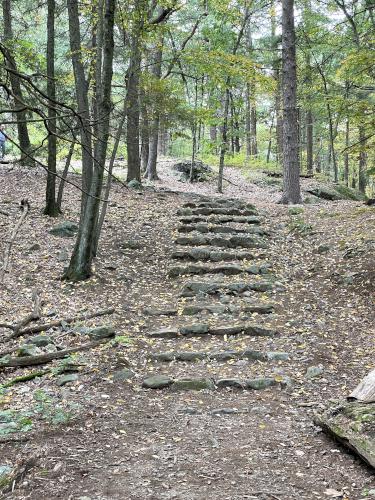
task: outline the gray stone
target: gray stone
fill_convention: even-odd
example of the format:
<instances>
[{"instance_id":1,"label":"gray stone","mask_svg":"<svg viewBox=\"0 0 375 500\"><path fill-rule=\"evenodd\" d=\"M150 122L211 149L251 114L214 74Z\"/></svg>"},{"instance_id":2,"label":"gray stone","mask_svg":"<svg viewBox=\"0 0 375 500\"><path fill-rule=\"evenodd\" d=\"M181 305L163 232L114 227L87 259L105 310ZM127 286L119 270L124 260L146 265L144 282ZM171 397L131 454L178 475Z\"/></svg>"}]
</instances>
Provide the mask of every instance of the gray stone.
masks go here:
<instances>
[{"instance_id":1,"label":"gray stone","mask_svg":"<svg viewBox=\"0 0 375 500\"><path fill-rule=\"evenodd\" d=\"M331 247L328 245L326 245L322 244L324 245L319 245L316 250L316 253L321 254L323 254L329 252Z\"/></svg>"},{"instance_id":2,"label":"gray stone","mask_svg":"<svg viewBox=\"0 0 375 500\"><path fill-rule=\"evenodd\" d=\"M57 383L58 386L63 386L67 384L72 383L78 380L78 375L74 373L69 373L71 374L64 375L58 378Z\"/></svg>"},{"instance_id":3,"label":"gray stone","mask_svg":"<svg viewBox=\"0 0 375 500\"><path fill-rule=\"evenodd\" d=\"M161 389L169 386L173 383L173 379L165 375L154 375L144 379L142 386L145 388L152 389Z\"/></svg>"},{"instance_id":4,"label":"gray stone","mask_svg":"<svg viewBox=\"0 0 375 500\"><path fill-rule=\"evenodd\" d=\"M184 361L189 362L193 361L202 360L206 358L207 354L203 352L191 352L187 351L185 352L178 352L176 356L176 359L180 361Z\"/></svg>"},{"instance_id":5,"label":"gray stone","mask_svg":"<svg viewBox=\"0 0 375 500\"><path fill-rule=\"evenodd\" d=\"M28 250L30 251L28 252L37 251L41 249L41 248L40 244L36 243L34 243L34 244L30 246Z\"/></svg>"},{"instance_id":6,"label":"gray stone","mask_svg":"<svg viewBox=\"0 0 375 500\"><path fill-rule=\"evenodd\" d=\"M274 310L274 306L273 304L261 303L254 303L252 298L251 301L253 303L251 303L243 307L244 312L253 313L265 314L269 314L273 312ZM247 300L249 299L244 299Z\"/></svg>"},{"instance_id":7,"label":"gray stone","mask_svg":"<svg viewBox=\"0 0 375 500\"><path fill-rule=\"evenodd\" d=\"M277 333L275 330L256 325L246 325L243 330L246 335L256 336L260 336L271 337L276 335Z\"/></svg>"},{"instance_id":8,"label":"gray stone","mask_svg":"<svg viewBox=\"0 0 375 500\"><path fill-rule=\"evenodd\" d=\"M215 352L209 353L209 357L210 359L214 359L217 361L226 361L236 359L238 358L239 354L237 351L229 351Z\"/></svg>"},{"instance_id":9,"label":"gray stone","mask_svg":"<svg viewBox=\"0 0 375 500\"><path fill-rule=\"evenodd\" d=\"M213 390L215 389L215 385L212 379L208 378L186 378L180 379L174 381L171 387L172 391L177 391L192 390L197 391L206 389Z\"/></svg>"},{"instance_id":10,"label":"gray stone","mask_svg":"<svg viewBox=\"0 0 375 500\"><path fill-rule=\"evenodd\" d=\"M36 345L30 344L26 344L20 346L17 351L17 356L20 357L28 357L35 356L41 353L41 351Z\"/></svg>"},{"instance_id":11,"label":"gray stone","mask_svg":"<svg viewBox=\"0 0 375 500\"><path fill-rule=\"evenodd\" d=\"M270 266L268 265L254 265L247 267L244 271L249 274L257 275L260 274L268 274L270 270Z\"/></svg>"},{"instance_id":12,"label":"gray stone","mask_svg":"<svg viewBox=\"0 0 375 500\"><path fill-rule=\"evenodd\" d=\"M259 361L265 361L267 360L267 356L263 353L259 351L251 350L246 350L242 352L242 357L246 358L250 360Z\"/></svg>"},{"instance_id":13,"label":"gray stone","mask_svg":"<svg viewBox=\"0 0 375 500\"><path fill-rule=\"evenodd\" d=\"M213 314L222 314L226 312L227 311L227 307L223 305L198 304L194 305L190 305L185 307L182 312L182 315L187 315L191 316L196 315L202 312L207 312Z\"/></svg>"},{"instance_id":14,"label":"gray stone","mask_svg":"<svg viewBox=\"0 0 375 500\"><path fill-rule=\"evenodd\" d=\"M272 378L262 377L254 379L249 379L245 381L245 385L247 389L258 390L266 389L267 388L276 385L276 380Z\"/></svg>"},{"instance_id":15,"label":"gray stone","mask_svg":"<svg viewBox=\"0 0 375 500\"><path fill-rule=\"evenodd\" d=\"M179 330L175 328L165 328L159 330L153 331L148 333L148 336L152 338L164 338L168 339L175 338L179 336Z\"/></svg>"},{"instance_id":16,"label":"gray stone","mask_svg":"<svg viewBox=\"0 0 375 500\"><path fill-rule=\"evenodd\" d=\"M185 326L180 328L180 334L183 335L193 335L191 336L198 335L204 335L209 333L209 325L205 324L194 324L196 325L191 325Z\"/></svg>"},{"instance_id":17,"label":"gray stone","mask_svg":"<svg viewBox=\"0 0 375 500\"><path fill-rule=\"evenodd\" d=\"M229 239L231 247L253 248L267 248L267 246L264 241L263 241L259 238L248 236L233 236Z\"/></svg>"},{"instance_id":18,"label":"gray stone","mask_svg":"<svg viewBox=\"0 0 375 500\"><path fill-rule=\"evenodd\" d=\"M244 326L242 325L232 325L234 326L215 327L211 327L209 331L210 334L213 335L221 336L228 335L228 336L237 334L242 333Z\"/></svg>"},{"instance_id":19,"label":"gray stone","mask_svg":"<svg viewBox=\"0 0 375 500\"><path fill-rule=\"evenodd\" d=\"M149 357L155 361L162 362L171 362L175 360L176 358L177 352L172 352L174 351L170 352L167 352L152 354Z\"/></svg>"},{"instance_id":20,"label":"gray stone","mask_svg":"<svg viewBox=\"0 0 375 500\"><path fill-rule=\"evenodd\" d=\"M120 369L122 370L115 371L113 374L113 381L117 382L121 382L129 380L135 376L134 372L128 369Z\"/></svg>"},{"instance_id":21,"label":"gray stone","mask_svg":"<svg viewBox=\"0 0 375 500\"><path fill-rule=\"evenodd\" d=\"M233 378L226 378L222 379L218 379L216 382L216 386L219 388L224 388L228 387L235 388L244 389L245 385L241 380Z\"/></svg>"},{"instance_id":22,"label":"gray stone","mask_svg":"<svg viewBox=\"0 0 375 500\"><path fill-rule=\"evenodd\" d=\"M324 371L322 366L309 366L305 374L306 378L311 379L318 377L323 374L323 370Z\"/></svg>"},{"instance_id":23,"label":"gray stone","mask_svg":"<svg viewBox=\"0 0 375 500\"><path fill-rule=\"evenodd\" d=\"M107 338L111 338L115 336L115 330L112 325L104 326L105 325L90 329L88 333L89 338L92 340L99 340Z\"/></svg>"},{"instance_id":24,"label":"gray stone","mask_svg":"<svg viewBox=\"0 0 375 500\"><path fill-rule=\"evenodd\" d=\"M268 360L273 361L285 361L290 359L290 354L286 352L270 351L272 352L267 352L267 356Z\"/></svg>"},{"instance_id":25,"label":"gray stone","mask_svg":"<svg viewBox=\"0 0 375 500\"><path fill-rule=\"evenodd\" d=\"M0 490L1 490L6 486L8 485L11 480L11 475L13 471L12 467L6 464L0 464Z\"/></svg>"},{"instance_id":26,"label":"gray stone","mask_svg":"<svg viewBox=\"0 0 375 500\"><path fill-rule=\"evenodd\" d=\"M64 262L69 260L69 255L66 249L62 249L58 252L57 256L57 260L60 262Z\"/></svg>"},{"instance_id":27,"label":"gray stone","mask_svg":"<svg viewBox=\"0 0 375 500\"><path fill-rule=\"evenodd\" d=\"M64 221L52 227L49 231L50 234L61 237L74 237L74 236L78 231L78 225L72 222L68 221Z\"/></svg>"},{"instance_id":28,"label":"gray stone","mask_svg":"<svg viewBox=\"0 0 375 500\"><path fill-rule=\"evenodd\" d=\"M244 412L234 408L218 408L210 411L210 414L215 415L230 415L235 414L242 413Z\"/></svg>"},{"instance_id":29,"label":"gray stone","mask_svg":"<svg viewBox=\"0 0 375 500\"><path fill-rule=\"evenodd\" d=\"M46 335L39 335L29 339L27 342L28 344L32 344L38 347L44 347L50 344L53 344L53 340L50 336Z\"/></svg>"},{"instance_id":30,"label":"gray stone","mask_svg":"<svg viewBox=\"0 0 375 500\"><path fill-rule=\"evenodd\" d=\"M120 246L123 249L139 250L144 248L144 244L141 241L137 240L128 240L123 242L122 242Z\"/></svg>"},{"instance_id":31,"label":"gray stone","mask_svg":"<svg viewBox=\"0 0 375 500\"><path fill-rule=\"evenodd\" d=\"M141 190L142 189L142 185L141 182L136 179L132 179L127 183L127 187L131 189L137 190Z\"/></svg>"},{"instance_id":32,"label":"gray stone","mask_svg":"<svg viewBox=\"0 0 375 500\"><path fill-rule=\"evenodd\" d=\"M209 294L217 292L220 288L220 284L213 282L187 282L184 286L180 294L181 297L192 297L198 294L198 293Z\"/></svg>"}]
</instances>

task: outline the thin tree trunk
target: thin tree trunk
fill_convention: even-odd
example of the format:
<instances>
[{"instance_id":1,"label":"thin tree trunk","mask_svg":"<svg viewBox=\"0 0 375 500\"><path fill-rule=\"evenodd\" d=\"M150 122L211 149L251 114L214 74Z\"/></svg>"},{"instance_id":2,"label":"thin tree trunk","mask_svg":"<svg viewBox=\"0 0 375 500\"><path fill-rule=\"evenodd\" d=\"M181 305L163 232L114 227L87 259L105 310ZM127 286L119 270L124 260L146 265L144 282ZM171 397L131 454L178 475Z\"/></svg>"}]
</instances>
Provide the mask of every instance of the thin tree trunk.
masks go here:
<instances>
[{"instance_id":1,"label":"thin tree trunk","mask_svg":"<svg viewBox=\"0 0 375 500\"><path fill-rule=\"evenodd\" d=\"M298 134L297 111L296 105L297 99L296 51L295 40L294 17L294 0L282 0L282 37L283 71L283 170L284 174L283 179L283 194L281 202L285 204L296 204L302 202L300 186L299 171L298 144Z\"/></svg>"},{"instance_id":2,"label":"thin tree trunk","mask_svg":"<svg viewBox=\"0 0 375 500\"><path fill-rule=\"evenodd\" d=\"M154 117L151 122L150 131L150 141L148 162L145 177L151 180L158 180L157 169L158 145L159 136L159 132L160 118L158 110L154 108ZM154 59L154 63L152 67L152 73L155 78L160 79L161 75L162 61L162 46L158 47L160 48L155 49Z\"/></svg>"},{"instance_id":3,"label":"thin tree trunk","mask_svg":"<svg viewBox=\"0 0 375 500\"><path fill-rule=\"evenodd\" d=\"M251 156L251 116L250 93L250 86L248 83L246 86L246 97L245 120L245 126L246 148L246 160L249 161Z\"/></svg>"},{"instance_id":4,"label":"thin tree trunk","mask_svg":"<svg viewBox=\"0 0 375 500\"><path fill-rule=\"evenodd\" d=\"M56 111L55 107L56 95L55 72L55 0L48 0L47 5L48 12L47 17L47 52L46 56L47 62L47 94L50 100L48 110L48 122L49 126L48 145L48 168L46 190L46 205L44 210L44 214L54 217L58 215L60 211L56 198L56 155L57 151L56 128Z\"/></svg>"},{"instance_id":5,"label":"thin tree trunk","mask_svg":"<svg viewBox=\"0 0 375 500\"><path fill-rule=\"evenodd\" d=\"M366 176L366 172L367 156L365 147L366 143L365 138L365 132L362 124L359 128L360 154L359 152L358 176L358 188L360 192L365 194L366 190L367 180Z\"/></svg>"},{"instance_id":6,"label":"thin tree trunk","mask_svg":"<svg viewBox=\"0 0 375 500\"><path fill-rule=\"evenodd\" d=\"M348 150L347 148L345 152L344 159L344 181L346 186L349 187L349 155ZM346 119L345 145L346 148L350 147L349 146L350 134L350 124L348 116Z\"/></svg>"},{"instance_id":7,"label":"thin tree trunk","mask_svg":"<svg viewBox=\"0 0 375 500\"><path fill-rule=\"evenodd\" d=\"M28 165L33 164L25 153L31 153L31 144L28 131L26 111L24 109L24 100L19 77L14 73L10 71L9 75L14 101L14 109L17 122L18 138L21 151L21 158L20 160L21 164ZM4 43L8 46L8 55L6 63L10 70L17 71L17 67L15 59L12 54L11 49L13 38L12 19L11 0L2 0L3 19L4 39Z\"/></svg>"},{"instance_id":8,"label":"thin tree trunk","mask_svg":"<svg viewBox=\"0 0 375 500\"><path fill-rule=\"evenodd\" d=\"M95 254L95 244L99 237L98 219L105 163L109 133L109 125L111 106L111 89L113 66L114 41L113 37L116 0L105 0L105 11L103 23L103 55L102 82L97 82L99 99L97 113L99 126L98 130L100 138L96 143L94 155L95 161L90 193L86 201L73 254L68 268L65 274L65 278L75 281L82 280L90 277L92 261ZM72 24L70 21L70 28L79 22L77 0L68 0L68 6L73 7L73 11L68 13L70 18L77 16ZM76 85L77 87L77 76L75 72ZM71 38L75 36L70 32Z\"/></svg>"},{"instance_id":9,"label":"thin tree trunk","mask_svg":"<svg viewBox=\"0 0 375 500\"><path fill-rule=\"evenodd\" d=\"M254 98L253 98L251 102L251 109L250 113L251 117L250 120L251 128L250 132L251 142L251 155L256 157L258 155L257 136L257 121L256 102ZM255 88L254 91L255 93Z\"/></svg>"},{"instance_id":10,"label":"thin tree trunk","mask_svg":"<svg viewBox=\"0 0 375 500\"><path fill-rule=\"evenodd\" d=\"M142 89L140 89L140 114L141 118L140 123L141 150L141 169L144 174L146 172L149 155L149 125L148 112L147 105L145 101L145 95Z\"/></svg>"},{"instance_id":11,"label":"thin tree trunk","mask_svg":"<svg viewBox=\"0 0 375 500\"><path fill-rule=\"evenodd\" d=\"M61 213L62 209L62 201L65 184L71 162L72 157L76 143L76 139L74 139L71 143L69 149L64 168L61 178L58 191L57 200L57 206L60 213Z\"/></svg>"},{"instance_id":12,"label":"thin tree trunk","mask_svg":"<svg viewBox=\"0 0 375 500\"><path fill-rule=\"evenodd\" d=\"M271 124L269 130L269 136L268 147L267 152L266 163L269 163L270 159L271 152L272 148L272 132L274 125L274 123L275 113L272 114L272 119Z\"/></svg>"},{"instance_id":13,"label":"thin tree trunk","mask_svg":"<svg viewBox=\"0 0 375 500\"><path fill-rule=\"evenodd\" d=\"M224 113L222 129L222 133L220 149L219 169L218 178L218 185L217 189L219 193L223 193L223 178L224 170L225 156L227 148L227 134L228 120L229 106L230 94L228 86L230 82L228 77L227 80L227 86L225 96L224 109Z\"/></svg>"},{"instance_id":14,"label":"thin tree trunk","mask_svg":"<svg viewBox=\"0 0 375 500\"><path fill-rule=\"evenodd\" d=\"M308 109L306 113L306 154L307 170L307 174L312 175L313 173L313 118L311 109Z\"/></svg>"}]
</instances>

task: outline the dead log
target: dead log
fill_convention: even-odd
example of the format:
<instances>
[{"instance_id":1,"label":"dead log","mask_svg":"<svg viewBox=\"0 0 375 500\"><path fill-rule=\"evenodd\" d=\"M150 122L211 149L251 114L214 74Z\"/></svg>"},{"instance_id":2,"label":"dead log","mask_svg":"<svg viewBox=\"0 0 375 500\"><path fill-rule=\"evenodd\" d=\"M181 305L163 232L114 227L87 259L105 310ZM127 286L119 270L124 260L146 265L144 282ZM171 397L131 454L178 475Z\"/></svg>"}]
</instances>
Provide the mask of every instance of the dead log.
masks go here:
<instances>
[{"instance_id":1,"label":"dead log","mask_svg":"<svg viewBox=\"0 0 375 500\"><path fill-rule=\"evenodd\" d=\"M366 403L375 403L375 368L367 375L353 391L348 397L348 401L358 401Z\"/></svg>"},{"instance_id":2,"label":"dead log","mask_svg":"<svg viewBox=\"0 0 375 500\"><path fill-rule=\"evenodd\" d=\"M13 339L22 336L30 334L39 333L47 330L51 328L60 326L65 323L69 324L78 321L83 321L97 317L113 314L116 310L113 308L109 308L92 313L64 318L47 323L26 328L21 330L15 331L9 336L8 335L7 340ZM4 326L14 330L14 328L9 325Z\"/></svg>"},{"instance_id":3,"label":"dead log","mask_svg":"<svg viewBox=\"0 0 375 500\"><path fill-rule=\"evenodd\" d=\"M51 353L44 354L33 356L26 356L15 358L9 358L7 357L0 359L0 368L13 367L21 367L34 366L48 363L54 360L58 359L62 359L67 356L73 353L91 349L99 346L111 340L107 338L95 341L72 348L64 350Z\"/></svg>"},{"instance_id":4,"label":"dead log","mask_svg":"<svg viewBox=\"0 0 375 500\"><path fill-rule=\"evenodd\" d=\"M6 273L8 269L12 247L19 230L21 226L28 214L30 209L30 205L27 199L22 199L20 206L21 211L21 215L17 223L14 228L4 252L2 268L0 272L0 283L3 283L4 278Z\"/></svg>"}]
</instances>

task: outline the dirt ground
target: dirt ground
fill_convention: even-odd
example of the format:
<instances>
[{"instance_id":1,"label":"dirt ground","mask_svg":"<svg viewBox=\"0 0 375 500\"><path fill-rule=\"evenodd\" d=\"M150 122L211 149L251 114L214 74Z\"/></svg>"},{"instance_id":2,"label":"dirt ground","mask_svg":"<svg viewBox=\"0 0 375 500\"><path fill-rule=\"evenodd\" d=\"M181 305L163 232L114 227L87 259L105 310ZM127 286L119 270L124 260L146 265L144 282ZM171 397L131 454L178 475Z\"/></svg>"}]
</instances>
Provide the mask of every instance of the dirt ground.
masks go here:
<instances>
[{"instance_id":1,"label":"dirt ground","mask_svg":"<svg viewBox=\"0 0 375 500\"><path fill-rule=\"evenodd\" d=\"M374 277L375 209L358 202L336 201L305 205L302 213L293 215L288 207L277 205L278 188L247 183L237 170L227 169L225 195L254 203L259 210L261 226L269 232L268 247L256 262L272 265L273 291L254 295L254 299L276 304L274 314L235 318L227 314L195 318L179 314L185 302L177 297L186 280L207 281L211 276L168 278L179 222L176 211L197 194L216 196L214 183L184 184L170 176L167 162L160 168L162 180L138 192L115 183L92 279L77 285L60 280L75 238L59 238L47 232L57 222L42 215L45 180L39 170L0 166L0 208L10 215L0 215L1 246L5 242L18 217L18 202L28 197L32 208L14 244L10 271L0 292L0 323L14 322L30 312L32 291L38 287L43 298L44 321L114 307L116 314L48 331L60 348L82 344L84 335L78 328L110 323L115 327L118 339L73 358L81 367L75 382L59 387L55 371L30 381L14 385L0 392L0 410L28 415L23 431L0 436L0 465L20 466L28 462L31 467L3 498L21 499L108 500L217 499L310 500L330 498L367 499L375 486L373 471L322 432L313 423L314 414L322 410L329 401L345 397L374 366ZM250 378L265 376L291 381L258 391L227 388L198 391L149 390L141 387L145 376L162 373L173 377ZM148 338L147 333L159 328L207 321L217 326L227 326L241 319L278 330L275 338L242 336L158 339ZM283 361L208 361L161 363L150 362L149 354L168 351L209 351L233 349L287 352L290 358ZM67 186L62 220L79 221L79 191ZM33 370L8 368L0 370L0 384ZM176 317L146 315L145 310L149 308L178 308ZM130 369L135 375L127 381L115 380L120 369ZM305 373L311 367L320 369L317 377L309 378ZM229 304L245 304L244 297L229 297ZM0 345L1 352L21 342ZM128 241L137 242L139 248L126 248ZM55 368L62 362L54 361L49 367ZM2 329L0 335L3 339L9 331ZM227 280L240 281L234 275Z\"/></svg>"}]
</instances>

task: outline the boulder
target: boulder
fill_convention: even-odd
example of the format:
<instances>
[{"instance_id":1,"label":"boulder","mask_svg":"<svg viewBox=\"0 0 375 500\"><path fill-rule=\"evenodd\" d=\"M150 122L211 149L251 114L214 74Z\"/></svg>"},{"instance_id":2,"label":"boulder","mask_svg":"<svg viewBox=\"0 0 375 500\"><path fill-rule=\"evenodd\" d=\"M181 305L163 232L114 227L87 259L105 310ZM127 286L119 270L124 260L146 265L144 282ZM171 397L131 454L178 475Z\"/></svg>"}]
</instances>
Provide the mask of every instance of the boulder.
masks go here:
<instances>
[{"instance_id":1,"label":"boulder","mask_svg":"<svg viewBox=\"0 0 375 500\"><path fill-rule=\"evenodd\" d=\"M153 331L148 333L148 336L152 338L163 338L167 339L176 338L179 336L179 330L176 328L165 328L159 330Z\"/></svg>"},{"instance_id":2,"label":"boulder","mask_svg":"<svg viewBox=\"0 0 375 500\"><path fill-rule=\"evenodd\" d=\"M53 341L51 337L47 335L37 335L37 336L30 338L27 342L28 344L32 344L38 347L44 347L48 345L53 344Z\"/></svg>"},{"instance_id":3,"label":"boulder","mask_svg":"<svg viewBox=\"0 0 375 500\"><path fill-rule=\"evenodd\" d=\"M161 389L170 386L173 382L173 380L169 377L165 375L154 375L147 378L143 381L142 385L144 388L153 389Z\"/></svg>"},{"instance_id":4,"label":"boulder","mask_svg":"<svg viewBox=\"0 0 375 500\"><path fill-rule=\"evenodd\" d=\"M134 190L141 190L143 187L141 183L141 182L136 179L132 179L127 183L127 187Z\"/></svg>"},{"instance_id":5,"label":"boulder","mask_svg":"<svg viewBox=\"0 0 375 500\"><path fill-rule=\"evenodd\" d=\"M89 329L88 333L87 333L90 339L94 341L103 339L107 338L111 338L115 336L115 329L110 325L106 326L101 326Z\"/></svg>"},{"instance_id":6,"label":"boulder","mask_svg":"<svg viewBox=\"0 0 375 500\"><path fill-rule=\"evenodd\" d=\"M129 380L135 376L133 375L135 375L133 371L128 369L120 369L122 370L118 370L113 373L113 381L117 382L121 382Z\"/></svg>"},{"instance_id":7,"label":"boulder","mask_svg":"<svg viewBox=\"0 0 375 500\"><path fill-rule=\"evenodd\" d=\"M68 221L64 221L52 227L49 231L52 235L60 237L74 237L74 236L78 231L78 225L72 222Z\"/></svg>"},{"instance_id":8,"label":"boulder","mask_svg":"<svg viewBox=\"0 0 375 500\"><path fill-rule=\"evenodd\" d=\"M209 325L207 324L193 324L195 325L191 325L185 326L180 328L180 334L186 336L197 336L204 335L209 333Z\"/></svg>"},{"instance_id":9,"label":"boulder","mask_svg":"<svg viewBox=\"0 0 375 500\"><path fill-rule=\"evenodd\" d=\"M172 169L178 176L180 181L185 182L189 181L194 182L203 182L209 180L212 175L212 169L201 161L196 159L193 164L190 160L181 161L172 165Z\"/></svg>"},{"instance_id":10,"label":"boulder","mask_svg":"<svg viewBox=\"0 0 375 500\"><path fill-rule=\"evenodd\" d=\"M253 379L249 379L245 381L245 385L247 389L258 390L266 389L267 388L276 385L277 381L273 378L263 377Z\"/></svg>"},{"instance_id":11,"label":"boulder","mask_svg":"<svg viewBox=\"0 0 375 500\"><path fill-rule=\"evenodd\" d=\"M74 373L70 373L62 376L58 378L57 383L58 386L63 386L70 383L76 382L78 379L78 375Z\"/></svg>"},{"instance_id":12,"label":"boulder","mask_svg":"<svg viewBox=\"0 0 375 500\"><path fill-rule=\"evenodd\" d=\"M215 385L212 379L208 378L185 378L179 379L174 381L171 387L172 391L180 391L191 390L198 391L206 389L213 390L215 389Z\"/></svg>"},{"instance_id":13,"label":"boulder","mask_svg":"<svg viewBox=\"0 0 375 500\"><path fill-rule=\"evenodd\" d=\"M226 388L228 387L233 388L244 389L245 387L244 383L241 380L233 378L225 378L223 379L218 379L216 382L216 386L219 388Z\"/></svg>"}]
</instances>

